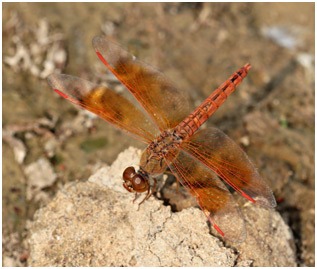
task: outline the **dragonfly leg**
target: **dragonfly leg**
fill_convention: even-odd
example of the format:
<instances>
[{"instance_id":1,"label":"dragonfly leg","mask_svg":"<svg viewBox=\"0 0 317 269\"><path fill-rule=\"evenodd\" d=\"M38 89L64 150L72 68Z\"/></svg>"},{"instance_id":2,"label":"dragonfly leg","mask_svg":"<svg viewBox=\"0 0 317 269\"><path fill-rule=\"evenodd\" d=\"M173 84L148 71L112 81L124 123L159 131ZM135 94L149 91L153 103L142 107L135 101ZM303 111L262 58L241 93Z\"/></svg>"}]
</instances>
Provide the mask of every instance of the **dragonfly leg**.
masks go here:
<instances>
[{"instance_id":1,"label":"dragonfly leg","mask_svg":"<svg viewBox=\"0 0 317 269\"><path fill-rule=\"evenodd\" d=\"M176 178L177 188L177 193L183 195L185 198L185 196L180 190L180 184L178 180ZM173 176L174 177L176 176L170 171L165 171L164 174L168 174Z\"/></svg>"},{"instance_id":2,"label":"dragonfly leg","mask_svg":"<svg viewBox=\"0 0 317 269\"><path fill-rule=\"evenodd\" d=\"M134 191L132 190L128 187L128 185L127 187L125 183L123 183L123 186L127 191L132 192Z\"/></svg>"},{"instance_id":3,"label":"dragonfly leg","mask_svg":"<svg viewBox=\"0 0 317 269\"><path fill-rule=\"evenodd\" d=\"M168 174L174 176L174 174L170 171L165 171L164 174Z\"/></svg>"},{"instance_id":4,"label":"dragonfly leg","mask_svg":"<svg viewBox=\"0 0 317 269\"><path fill-rule=\"evenodd\" d=\"M137 200L138 196L138 194L139 193L135 192L135 198L133 199L133 203Z\"/></svg>"},{"instance_id":5,"label":"dragonfly leg","mask_svg":"<svg viewBox=\"0 0 317 269\"><path fill-rule=\"evenodd\" d=\"M177 189L176 188L177 194L179 194L183 196L184 197L186 197L186 195L180 191L180 183L177 179L176 177ZM170 171L165 171L164 174L169 174L172 175L175 179L175 175Z\"/></svg>"},{"instance_id":6,"label":"dragonfly leg","mask_svg":"<svg viewBox=\"0 0 317 269\"><path fill-rule=\"evenodd\" d=\"M157 180L154 178L153 177L154 182L154 186L152 188L150 192L150 188L149 186L148 192L146 196L139 204L139 208L140 207L141 204L151 196L154 192L156 188L157 184ZM139 209L138 207L138 211Z\"/></svg>"}]
</instances>

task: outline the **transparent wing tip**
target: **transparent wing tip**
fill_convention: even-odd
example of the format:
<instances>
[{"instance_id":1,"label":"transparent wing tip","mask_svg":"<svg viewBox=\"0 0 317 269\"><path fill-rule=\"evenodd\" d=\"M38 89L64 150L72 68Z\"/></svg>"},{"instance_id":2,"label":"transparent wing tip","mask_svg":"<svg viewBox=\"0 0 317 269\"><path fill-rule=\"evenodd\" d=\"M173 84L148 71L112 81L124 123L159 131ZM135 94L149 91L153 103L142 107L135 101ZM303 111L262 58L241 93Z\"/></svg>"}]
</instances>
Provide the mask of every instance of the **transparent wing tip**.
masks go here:
<instances>
[{"instance_id":1,"label":"transparent wing tip","mask_svg":"<svg viewBox=\"0 0 317 269\"><path fill-rule=\"evenodd\" d=\"M46 80L47 82L52 89L54 89L58 88L59 83L57 82L61 80L60 79L62 75L60 74L52 74L50 75L46 78Z\"/></svg>"},{"instance_id":2,"label":"transparent wing tip","mask_svg":"<svg viewBox=\"0 0 317 269\"><path fill-rule=\"evenodd\" d=\"M258 196L253 199L256 201L257 205L258 204L264 207L268 208L272 208L276 207L277 204L274 196L272 192L271 196L268 197Z\"/></svg>"},{"instance_id":3,"label":"transparent wing tip","mask_svg":"<svg viewBox=\"0 0 317 269\"><path fill-rule=\"evenodd\" d=\"M94 48L96 52L100 52L101 54L101 50L108 50L111 43L105 36L97 36L93 38L92 41L93 48Z\"/></svg>"},{"instance_id":4,"label":"transparent wing tip","mask_svg":"<svg viewBox=\"0 0 317 269\"><path fill-rule=\"evenodd\" d=\"M96 47L100 44L101 40L102 37L100 36L95 36L92 40L92 44L95 49L96 49Z\"/></svg>"}]
</instances>

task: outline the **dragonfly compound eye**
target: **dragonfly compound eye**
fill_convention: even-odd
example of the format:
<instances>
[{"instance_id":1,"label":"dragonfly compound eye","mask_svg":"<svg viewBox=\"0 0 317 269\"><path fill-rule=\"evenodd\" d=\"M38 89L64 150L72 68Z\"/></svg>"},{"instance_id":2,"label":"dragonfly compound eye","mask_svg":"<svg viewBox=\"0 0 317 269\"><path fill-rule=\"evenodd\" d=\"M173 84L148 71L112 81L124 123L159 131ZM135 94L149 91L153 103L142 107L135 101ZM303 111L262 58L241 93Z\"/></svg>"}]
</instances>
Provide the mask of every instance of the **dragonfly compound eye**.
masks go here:
<instances>
[{"instance_id":1,"label":"dragonfly compound eye","mask_svg":"<svg viewBox=\"0 0 317 269\"><path fill-rule=\"evenodd\" d=\"M130 182L131 182L133 178L136 174L134 167L129 167L125 169L123 173L123 180L127 182L127 181Z\"/></svg>"},{"instance_id":2,"label":"dragonfly compound eye","mask_svg":"<svg viewBox=\"0 0 317 269\"><path fill-rule=\"evenodd\" d=\"M149 188L148 180L147 180L142 176L138 174L137 174L133 177L132 182L133 189L137 192L144 192L148 190Z\"/></svg>"}]
</instances>

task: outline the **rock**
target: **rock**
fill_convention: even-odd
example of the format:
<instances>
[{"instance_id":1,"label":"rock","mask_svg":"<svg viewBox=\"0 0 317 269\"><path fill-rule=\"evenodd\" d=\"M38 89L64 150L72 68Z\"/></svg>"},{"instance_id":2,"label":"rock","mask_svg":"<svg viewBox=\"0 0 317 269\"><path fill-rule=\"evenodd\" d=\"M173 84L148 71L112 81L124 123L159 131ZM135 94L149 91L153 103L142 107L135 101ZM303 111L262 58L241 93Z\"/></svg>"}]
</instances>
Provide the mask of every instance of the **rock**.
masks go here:
<instances>
[{"instance_id":1,"label":"rock","mask_svg":"<svg viewBox=\"0 0 317 269\"><path fill-rule=\"evenodd\" d=\"M3 258L3 266L6 267L10 267L21 266L19 263L17 266L16 262L17 261L13 258L6 256Z\"/></svg>"},{"instance_id":2,"label":"rock","mask_svg":"<svg viewBox=\"0 0 317 269\"><path fill-rule=\"evenodd\" d=\"M27 199L30 200L33 198L36 202L41 200L44 201L48 199L48 194L41 191L44 188L53 185L57 178L57 176L54 171L52 166L49 161L45 158L39 158L37 161L26 166L24 171L27 177Z\"/></svg>"},{"instance_id":3,"label":"rock","mask_svg":"<svg viewBox=\"0 0 317 269\"><path fill-rule=\"evenodd\" d=\"M15 160L20 164L22 164L23 163L26 156L27 149L26 148L23 142L19 139L15 137L14 138L14 133L4 129L3 132L3 140L9 144L13 149Z\"/></svg>"},{"instance_id":4,"label":"rock","mask_svg":"<svg viewBox=\"0 0 317 269\"><path fill-rule=\"evenodd\" d=\"M21 240L20 240L18 232L8 233L8 230L4 226L2 237L2 247L3 245L2 254L2 263L3 267L23 267L24 265L21 260L21 254L22 256L25 248L25 246L23 242L21 245Z\"/></svg>"},{"instance_id":5,"label":"rock","mask_svg":"<svg viewBox=\"0 0 317 269\"><path fill-rule=\"evenodd\" d=\"M134 148L130 148L118 156L117 160L109 167L102 168L86 182L74 182L66 184L49 204L38 210L34 217L29 233L28 243L30 247L29 266L229 266L296 266L293 239L291 232L277 212L267 210L245 202L241 210L245 216L248 230L248 237L244 243L235 245L211 234L204 214L197 208L190 208L184 209L180 212L173 213L171 209L153 196L139 207L139 211L137 203L133 204L134 195L126 191L122 186L121 173L128 166L137 164L140 152ZM137 202L142 200L141 196Z\"/></svg>"},{"instance_id":6,"label":"rock","mask_svg":"<svg viewBox=\"0 0 317 269\"><path fill-rule=\"evenodd\" d=\"M246 202L242 197L235 195L236 200L238 200L239 204L244 204L241 208L245 219L247 231L248 234L246 240L240 244L231 244L238 251L239 255L237 266L244 266L239 262L252 261L248 266L265 267L292 266L296 266L296 250L293 235L290 228L286 224L279 213L273 210L268 210L253 204L254 203L248 201ZM230 246L230 241L227 245Z\"/></svg>"}]
</instances>

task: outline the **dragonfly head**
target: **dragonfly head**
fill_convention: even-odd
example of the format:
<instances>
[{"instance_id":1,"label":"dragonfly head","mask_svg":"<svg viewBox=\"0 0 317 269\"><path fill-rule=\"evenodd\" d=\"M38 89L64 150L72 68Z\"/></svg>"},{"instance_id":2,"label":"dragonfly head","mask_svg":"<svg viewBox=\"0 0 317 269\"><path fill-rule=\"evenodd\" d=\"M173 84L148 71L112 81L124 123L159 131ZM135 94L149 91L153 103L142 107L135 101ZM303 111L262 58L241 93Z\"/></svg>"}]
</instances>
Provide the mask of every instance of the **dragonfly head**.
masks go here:
<instances>
[{"instance_id":1,"label":"dragonfly head","mask_svg":"<svg viewBox=\"0 0 317 269\"><path fill-rule=\"evenodd\" d=\"M148 179L139 173L136 172L134 168L135 167L129 167L125 169L123 173L123 179L124 181L123 186L130 192L137 192L139 193L144 192L149 190L149 184Z\"/></svg>"}]
</instances>

